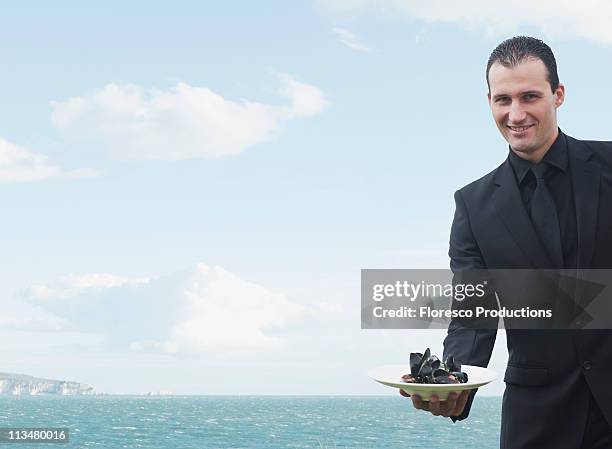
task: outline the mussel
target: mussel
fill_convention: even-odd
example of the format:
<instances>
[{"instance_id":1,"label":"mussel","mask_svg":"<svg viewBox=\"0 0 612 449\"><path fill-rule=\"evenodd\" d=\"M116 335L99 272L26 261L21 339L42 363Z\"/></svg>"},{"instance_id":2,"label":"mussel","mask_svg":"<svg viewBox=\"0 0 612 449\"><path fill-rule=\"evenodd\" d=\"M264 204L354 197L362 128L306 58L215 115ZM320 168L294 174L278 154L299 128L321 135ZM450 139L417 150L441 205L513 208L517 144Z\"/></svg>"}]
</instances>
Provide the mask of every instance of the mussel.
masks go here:
<instances>
[{"instance_id":1,"label":"mussel","mask_svg":"<svg viewBox=\"0 0 612 449\"><path fill-rule=\"evenodd\" d=\"M465 383L468 381L468 377L467 373L463 372L460 372L454 371L450 373L450 375L455 377L460 383Z\"/></svg>"},{"instance_id":2,"label":"mussel","mask_svg":"<svg viewBox=\"0 0 612 449\"><path fill-rule=\"evenodd\" d=\"M410 361L411 373L413 377L416 377L418 373L420 363L423 357L423 353L411 353L410 356Z\"/></svg>"},{"instance_id":3,"label":"mussel","mask_svg":"<svg viewBox=\"0 0 612 449\"><path fill-rule=\"evenodd\" d=\"M450 354L444 362L445 365L450 372L456 371L459 372L461 371L461 365L460 363L455 361L453 356L451 355Z\"/></svg>"},{"instance_id":4,"label":"mussel","mask_svg":"<svg viewBox=\"0 0 612 449\"><path fill-rule=\"evenodd\" d=\"M410 374L402 375L402 381L408 383L428 383L443 384L466 383L468 379L467 373L461 371L461 364L450 355L443 362L436 356L431 354L430 348L427 348L424 353L410 353Z\"/></svg>"}]
</instances>

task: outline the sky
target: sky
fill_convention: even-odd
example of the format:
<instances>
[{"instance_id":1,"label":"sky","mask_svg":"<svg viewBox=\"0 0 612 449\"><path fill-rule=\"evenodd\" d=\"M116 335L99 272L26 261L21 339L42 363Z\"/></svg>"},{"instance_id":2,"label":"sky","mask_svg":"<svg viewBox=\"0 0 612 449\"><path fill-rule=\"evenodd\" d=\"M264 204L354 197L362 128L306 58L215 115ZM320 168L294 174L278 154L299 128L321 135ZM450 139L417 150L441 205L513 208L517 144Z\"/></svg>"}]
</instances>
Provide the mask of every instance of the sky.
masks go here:
<instances>
[{"instance_id":1,"label":"sky","mask_svg":"<svg viewBox=\"0 0 612 449\"><path fill-rule=\"evenodd\" d=\"M610 140L608 107L612 94L607 87L612 66L612 6L604 2L515 2L511 10L494 1L325 0L293 2L108 2L85 6L77 2L21 2L6 6L0 19L0 200L3 205L1 234L0 307L1 371L88 383L99 392L124 394L166 390L178 394L397 394L367 378L366 371L374 366L407 362L409 353L429 347L441 354L443 330L361 330L360 325L359 271L363 268L448 268L448 240L456 190L492 170L507 157L508 148L492 121L486 97L485 66L491 50L505 38L524 33L542 38L553 48L567 96L558 116L561 129L576 138ZM506 363L505 335L500 331L490 367L502 374ZM504 389L500 379L478 393L498 396Z\"/></svg>"}]
</instances>

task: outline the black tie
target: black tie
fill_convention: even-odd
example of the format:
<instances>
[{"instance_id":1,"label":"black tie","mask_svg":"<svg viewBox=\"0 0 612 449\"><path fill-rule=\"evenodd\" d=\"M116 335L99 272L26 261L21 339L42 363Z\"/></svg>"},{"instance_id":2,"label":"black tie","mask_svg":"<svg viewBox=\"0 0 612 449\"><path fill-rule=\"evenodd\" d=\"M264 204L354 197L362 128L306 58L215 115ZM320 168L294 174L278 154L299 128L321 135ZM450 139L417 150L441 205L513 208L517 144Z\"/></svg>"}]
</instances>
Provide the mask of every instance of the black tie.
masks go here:
<instances>
[{"instance_id":1,"label":"black tie","mask_svg":"<svg viewBox=\"0 0 612 449\"><path fill-rule=\"evenodd\" d=\"M547 164L543 162L530 167L535 176L537 183L532 199L531 206L531 216L532 222L539 237L550 258L553 262L553 268L563 269L563 258L558 218L556 208L551 195L546 185L544 177L547 169Z\"/></svg>"}]
</instances>

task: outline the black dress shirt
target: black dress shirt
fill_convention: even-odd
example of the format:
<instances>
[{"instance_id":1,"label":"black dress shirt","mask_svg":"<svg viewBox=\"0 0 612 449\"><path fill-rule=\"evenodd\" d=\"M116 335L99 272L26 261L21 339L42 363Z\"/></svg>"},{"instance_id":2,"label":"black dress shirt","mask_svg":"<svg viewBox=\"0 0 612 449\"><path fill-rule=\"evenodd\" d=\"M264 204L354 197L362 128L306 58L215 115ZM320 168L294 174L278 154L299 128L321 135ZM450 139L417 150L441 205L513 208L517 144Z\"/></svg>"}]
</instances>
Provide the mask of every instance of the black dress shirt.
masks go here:
<instances>
[{"instance_id":1,"label":"black dress shirt","mask_svg":"<svg viewBox=\"0 0 612 449\"><path fill-rule=\"evenodd\" d=\"M559 268L573 269L577 267L577 233L576 212L571 179L566 137L559 129L559 135L540 162L548 164L545 178L546 184L555 204L559 221L564 266ZM530 169L533 164L529 161L519 157L510 148L509 159L515 174L524 205L529 216L531 217L531 201L536 185L536 178Z\"/></svg>"}]
</instances>

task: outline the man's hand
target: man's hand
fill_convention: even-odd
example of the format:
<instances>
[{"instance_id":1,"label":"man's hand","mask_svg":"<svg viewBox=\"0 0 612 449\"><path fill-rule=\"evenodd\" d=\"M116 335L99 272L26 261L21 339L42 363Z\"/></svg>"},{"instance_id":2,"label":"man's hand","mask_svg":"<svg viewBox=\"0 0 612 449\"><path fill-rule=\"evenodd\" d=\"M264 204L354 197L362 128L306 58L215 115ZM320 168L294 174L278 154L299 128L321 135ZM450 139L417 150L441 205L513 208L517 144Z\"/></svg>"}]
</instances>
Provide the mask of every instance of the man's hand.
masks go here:
<instances>
[{"instance_id":1,"label":"man's hand","mask_svg":"<svg viewBox=\"0 0 612 449\"><path fill-rule=\"evenodd\" d=\"M453 392L450 393L445 401L440 401L437 395L431 395L429 402L425 401L418 395L410 395L402 390L400 388L400 395L407 397L411 397L414 408L421 410L427 411L436 416L445 416L443 417L459 416L463 411L468 399L471 390L465 390L459 393Z\"/></svg>"}]
</instances>

